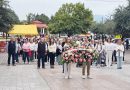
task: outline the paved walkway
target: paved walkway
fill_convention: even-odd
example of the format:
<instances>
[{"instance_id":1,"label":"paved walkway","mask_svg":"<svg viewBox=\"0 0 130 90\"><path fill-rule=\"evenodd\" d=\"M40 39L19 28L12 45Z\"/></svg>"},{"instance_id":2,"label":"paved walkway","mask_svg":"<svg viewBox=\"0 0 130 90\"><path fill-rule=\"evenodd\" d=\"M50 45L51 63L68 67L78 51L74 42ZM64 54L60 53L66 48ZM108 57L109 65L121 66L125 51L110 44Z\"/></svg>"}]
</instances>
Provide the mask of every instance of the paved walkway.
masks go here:
<instances>
[{"instance_id":1,"label":"paved walkway","mask_svg":"<svg viewBox=\"0 0 130 90\"><path fill-rule=\"evenodd\" d=\"M91 70L91 77L94 79L82 79L81 76L81 68L76 68L74 63L72 66L72 74L73 78L68 80L69 79L64 79L64 75L62 72L62 66L55 65L55 69L51 69L49 68L49 64L46 65L46 69L39 69L37 70L36 66L36 62L29 64L31 65L26 65L20 64L16 66L8 66L6 65L7 61L7 54L0 54L0 90L130 90L130 64L127 64L123 65L123 69L122 70L118 70L116 69L116 65L114 65L110 68L109 69L105 67L104 68L100 68L92 67ZM126 62L129 62L129 54L127 51Z\"/></svg>"},{"instance_id":2,"label":"paved walkway","mask_svg":"<svg viewBox=\"0 0 130 90\"><path fill-rule=\"evenodd\" d=\"M130 64L130 50L127 50L125 53L125 62L129 64Z\"/></svg>"},{"instance_id":3,"label":"paved walkway","mask_svg":"<svg viewBox=\"0 0 130 90\"><path fill-rule=\"evenodd\" d=\"M91 77L94 79L82 79L81 76L81 68L76 68L75 65L76 67L75 63L72 67L72 77L74 78L67 80L69 79L64 79L64 74L60 72L62 72L62 66L56 66L55 69L49 69L49 66L47 66L47 69L43 70L41 69L39 70L40 74L41 74L48 84L50 86L51 90L130 90L130 65L124 65L122 70L117 70L115 65L108 69L109 68L103 67L105 68L100 68L92 67L91 70Z\"/></svg>"},{"instance_id":4,"label":"paved walkway","mask_svg":"<svg viewBox=\"0 0 130 90\"><path fill-rule=\"evenodd\" d=\"M25 65L9 66L2 66L4 65L0 66L0 90L50 90L50 89L47 84L42 78L35 67L32 65Z\"/></svg>"}]
</instances>

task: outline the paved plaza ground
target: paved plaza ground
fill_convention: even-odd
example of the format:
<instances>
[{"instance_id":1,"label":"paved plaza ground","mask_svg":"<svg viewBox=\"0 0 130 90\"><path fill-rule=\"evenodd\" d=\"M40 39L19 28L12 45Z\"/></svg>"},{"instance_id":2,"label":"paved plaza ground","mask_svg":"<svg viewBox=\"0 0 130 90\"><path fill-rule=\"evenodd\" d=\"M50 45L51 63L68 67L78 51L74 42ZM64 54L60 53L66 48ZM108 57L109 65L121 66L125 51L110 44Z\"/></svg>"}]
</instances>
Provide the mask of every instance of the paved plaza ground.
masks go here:
<instances>
[{"instance_id":1,"label":"paved plaza ground","mask_svg":"<svg viewBox=\"0 0 130 90\"><path fill-rule=\"evenodd\" d=\"M55 65L55 69L51 69L49 68L49 64L46 65L46 69L37 69L36 64L36 62L34 62L28 65L23 65L22 63L16 66L7 66L6 61L7 63L7 54L0 54L0 90L130 90L130 51L127 51L125 57L125 63L122 70L118 70L116 69L116 65L114 65L110 68L105 68L107 67L102 68L98 68L93 66L91 68L91 77L94 79L82 79L81 76L81 68L76 68L76 66L74 63L72 66L72 74L73 78L71 79L64 79L64 75L62 72L62 66Z\"/></svg>"}]
</instances>

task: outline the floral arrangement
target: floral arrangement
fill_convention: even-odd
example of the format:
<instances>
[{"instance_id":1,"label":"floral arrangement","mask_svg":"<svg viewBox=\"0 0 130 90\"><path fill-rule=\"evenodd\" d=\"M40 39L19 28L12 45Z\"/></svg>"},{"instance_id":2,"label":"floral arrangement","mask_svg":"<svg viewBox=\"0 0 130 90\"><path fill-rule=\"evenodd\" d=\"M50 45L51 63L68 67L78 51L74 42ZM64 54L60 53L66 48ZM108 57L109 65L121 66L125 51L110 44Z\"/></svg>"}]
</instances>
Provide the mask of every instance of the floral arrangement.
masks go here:
<instances>
[{"instance_id":1,"label":"floral arrangement","mask_svg":"<svg viewBox=\"0 0 130 90\"><path fill-rule=\"evenodd\" d=\"M98 52L97 54L96 50L88 49L78 48L80 49L70 49L67 51L63 53L63 58L62 62L65 63L69 63L73 62L77 63L78 62L83 63L92 62L93 60L97 60L98 56Z\"/></svg>"},{"instance_id":2,"label":"floral arrangement","mask_svg":"<svg viewBox=\"0 0 130 90\"><path fill-rule=\"evenodd\" d=\"M88 50L86 49L78 49L77 51L73 51L74 55L75 61L76 62L84 63L91 62L93 54Z\"/></svg>"},{"instance_id":3,"label":"floral arrangement","mask_svg":"<svg viewBox=\"0 0 130 90\"><path fill-rule=\"evenodd\" d=\"M62 63L69 63L74 62L74 54L70 52L64 52L63 54L63 58Z\"/></svg>"}]
</instances>

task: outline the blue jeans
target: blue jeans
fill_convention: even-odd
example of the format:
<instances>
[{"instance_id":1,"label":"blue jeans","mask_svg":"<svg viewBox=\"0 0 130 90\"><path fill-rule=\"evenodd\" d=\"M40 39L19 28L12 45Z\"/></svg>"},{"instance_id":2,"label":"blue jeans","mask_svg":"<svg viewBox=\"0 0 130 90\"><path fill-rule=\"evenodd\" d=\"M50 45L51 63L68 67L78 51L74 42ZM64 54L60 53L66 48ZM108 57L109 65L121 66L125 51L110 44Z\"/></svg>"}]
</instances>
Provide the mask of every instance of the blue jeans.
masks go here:
<instances>
[{"instance_id":1,"label":"blue jeans","mask_svg":"<svg viewBox=\"0 0 130 90\"><path fill-rule=\"evenodd\" d=\"M121 68L122 67L123 57L121 57L117 56L117 68Z\"/></svg>"},{"instance_id":2,"label":"blue jeans","mask_svg":"<svg viewBox=\"0 0 130 90\"><path fill-rule=\"evenodd\" d=\"M23 52L23 60L25 64L26 60L26 58L29 64L29 57L28 52Z\"/></svg>"},{"instance_id":3,"label":"blue jeans","mask_svg":"<svg viewBox=\"0 0 130 90\"><path fill-rule=\"evenodd\" d=\"M60 66L61 56L61 55L58 55L57 57L57 61Z\"/></svg>"}]
</instances>

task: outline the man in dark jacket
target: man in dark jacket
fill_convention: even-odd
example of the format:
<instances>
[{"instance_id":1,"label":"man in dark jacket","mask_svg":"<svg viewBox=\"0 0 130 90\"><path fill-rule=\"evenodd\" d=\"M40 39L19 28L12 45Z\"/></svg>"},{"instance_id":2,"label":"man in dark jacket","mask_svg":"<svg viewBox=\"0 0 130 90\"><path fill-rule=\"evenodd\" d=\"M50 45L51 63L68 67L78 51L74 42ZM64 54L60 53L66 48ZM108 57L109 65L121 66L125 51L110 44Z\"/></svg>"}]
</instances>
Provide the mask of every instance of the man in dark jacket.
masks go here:
<instances>
[{"instance_id":1,"label":"man in dark jacket","mask_svg":"<svg viewBox=\"0 0 130 90\"><path fill-rule=\"evenodd\" d=\"M42 60L42 68L45 68L45 57L47 50L47 46L45 42L44 38L41 38L39 43L38 44L38 51L37 49L38 57L38 61L37 66L38 70L40 67L40 63L41 61L39 60Z\"/></svg>"},{"instance_id":2,"label":"man in dark jacket","mask_svg":"<svg viewBox=\"0 0 130 90\"><path fill-rule=\"evenodd\" d=\"M8 43L8 66L10 66L10 65L11 55L12 57L12 65L15 66L15 55L16 47L15 38L11 38L11 39Z\"/></svg>"}]
</instances>

